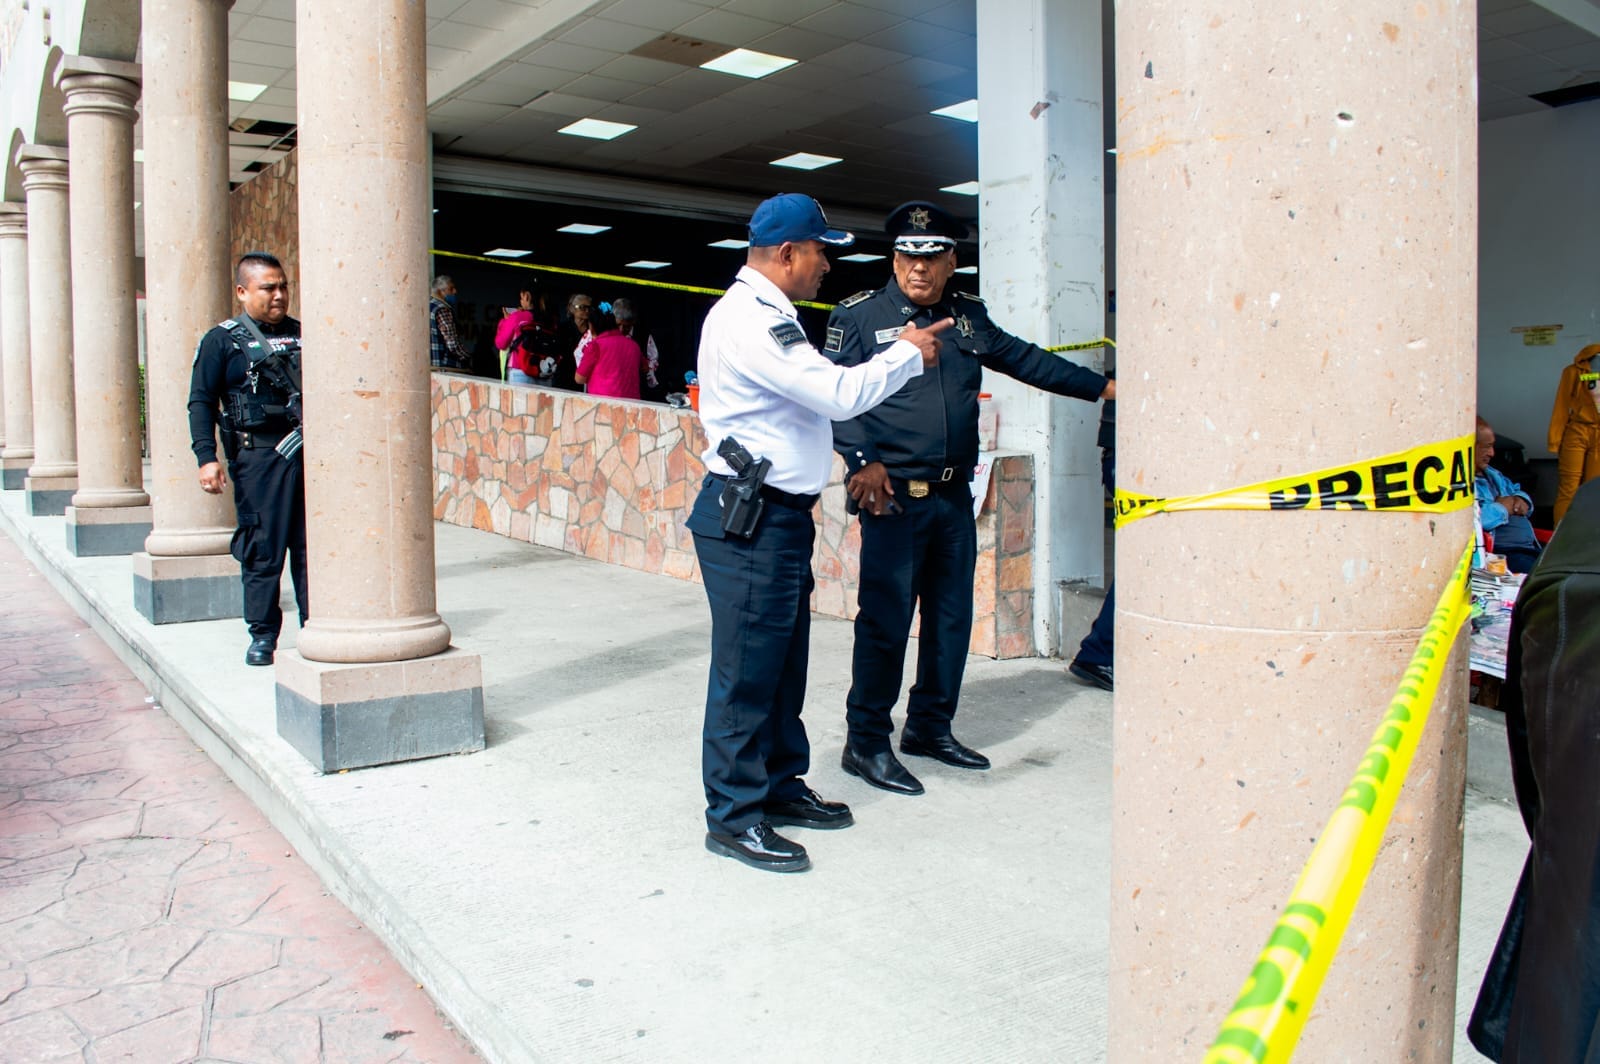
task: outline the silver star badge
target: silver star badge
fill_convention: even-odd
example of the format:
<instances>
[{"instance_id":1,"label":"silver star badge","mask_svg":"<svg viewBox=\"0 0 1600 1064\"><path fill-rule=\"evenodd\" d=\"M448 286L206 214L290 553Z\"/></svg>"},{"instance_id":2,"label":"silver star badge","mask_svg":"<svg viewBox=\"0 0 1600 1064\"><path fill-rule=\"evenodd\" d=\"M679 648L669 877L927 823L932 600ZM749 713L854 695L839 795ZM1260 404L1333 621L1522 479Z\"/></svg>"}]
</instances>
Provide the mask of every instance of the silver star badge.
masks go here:
<instances>
[{"instance_id":1,"label":"silver star badge","mask_svg":"<svg viewBox=\"0 0 1600 1064\"><path fill-rule=\"evenodd\" d=\"M970 320L965 314L956 318L956 327L960 335L964 338L971 338L974 334L975 330Z\"/></svg>"},{"instance_id":2,"label":"silver star badge","mask_svg":"<svg viewBox=\"0 0 1600 1064\"><path fill-rule=\"evenodd\" d=\"M918 207L912 210L909 216L909 220L912 227L918 230L927 230L931 219L930 213L927 209Z\"/></svg>"}]
</instances>

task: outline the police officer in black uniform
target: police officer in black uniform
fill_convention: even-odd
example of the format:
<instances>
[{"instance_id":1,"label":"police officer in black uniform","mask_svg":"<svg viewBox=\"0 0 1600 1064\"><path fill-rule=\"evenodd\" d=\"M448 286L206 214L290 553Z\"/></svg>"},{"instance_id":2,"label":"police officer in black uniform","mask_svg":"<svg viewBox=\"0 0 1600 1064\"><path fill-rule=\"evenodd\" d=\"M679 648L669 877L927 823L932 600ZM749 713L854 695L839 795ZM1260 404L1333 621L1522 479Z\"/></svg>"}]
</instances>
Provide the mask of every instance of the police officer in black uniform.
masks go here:
<instances>
[{"instance_id":1,"label":"police officer in black uniform","mask_svg":"<svg viewBox=\"0 0 1600 1064\"><path fill-rule=\"evenodd\" d=\"M910 690L900 751L964 768L987 769L989 760L951 735L970 638L976 541L971 483L978 454L978 396L984 367L1049 391L1089 401L1115 398L1115 382L1001 330L977 296L945 290L956 266L955 242L968 234L966 225L931 202L909 202L890 214L885 230L894 240L894 278L882 289L857 294L839 304L830 321L824 352L843 365L863 364L888 347L905 328L952 317L956 326L941 335L939 363L868 413L834 424L835 448L845 460L849 496L861 514L860 584L842 769L882 789L901 794L922 794L923 786L896 757L890 746L892 709L898 698L913 608L920 603L922 617L916 680Z\"/></svg>"},{"instance_id":2,"label":"police officer in black uniform","mask_svg":"<svg viewBox=\"0 0 1600 1064\"><path fill-rule=\"evenodd\" d=\"M243 313L210 329L199 342L192 373L189 407L192 446L199 463L199 483L206 492L220 495L227 481L216 453L219 427L233 483L238 525L232 541L231 552L241 564L245 618L251 638L245 662L260 666L272 664L283 619L279 601L280 579L287 552L302 626L308 618L303 460L300 451L300 323L287 315L288 284L279 259L262 251L245 254L236 265L236 295Z\"/></svg>"}]
</instances>

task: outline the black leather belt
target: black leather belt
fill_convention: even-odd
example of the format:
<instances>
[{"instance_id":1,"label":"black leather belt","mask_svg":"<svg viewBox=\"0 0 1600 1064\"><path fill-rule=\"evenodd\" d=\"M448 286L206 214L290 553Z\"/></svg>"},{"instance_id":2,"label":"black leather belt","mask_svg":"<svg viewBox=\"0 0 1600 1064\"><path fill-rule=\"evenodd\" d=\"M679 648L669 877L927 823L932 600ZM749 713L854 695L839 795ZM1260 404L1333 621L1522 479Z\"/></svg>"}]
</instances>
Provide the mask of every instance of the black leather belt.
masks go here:
<instances>
[{"instance_id":1,"label":"black leather belt","mask_svg":"<svg viewBox=\"0 0 1600 1064\"><path fill-rule=\"evenodd\" d=\"M236 430L234 434L240 449L248 449L274 448L286 436L290 433L292 429L282 430L260 430L250 431Z\"/></svg>"},{"instance_id":2,"label":"black leather belt","mask_svg":"<svg viewBox=\"0 0 1600 1064\"><path fill-rule=\"evenodd\" d=\"M760 495L765 499L777 505L799 511L809 511L813 509L819 500L820 496L815 494L794 494L764 484L760 489Z\"/></svg>"},{"instance_id":3,"label":"black leather belt","mask_svg":"<svg viewBox=\"0 0 1600 1064\"><path fill-rule=\"evenodd\" d=\"M931 493L954 494L965 492L970 495L970 484L968 476L958 476L957 467L946 467L941 471L940 475L930 479L903 478L891 475L890 479L897 489L897 493L903 489L906 496L916 499L925 498Z\"/></svg>"}]
</instances>

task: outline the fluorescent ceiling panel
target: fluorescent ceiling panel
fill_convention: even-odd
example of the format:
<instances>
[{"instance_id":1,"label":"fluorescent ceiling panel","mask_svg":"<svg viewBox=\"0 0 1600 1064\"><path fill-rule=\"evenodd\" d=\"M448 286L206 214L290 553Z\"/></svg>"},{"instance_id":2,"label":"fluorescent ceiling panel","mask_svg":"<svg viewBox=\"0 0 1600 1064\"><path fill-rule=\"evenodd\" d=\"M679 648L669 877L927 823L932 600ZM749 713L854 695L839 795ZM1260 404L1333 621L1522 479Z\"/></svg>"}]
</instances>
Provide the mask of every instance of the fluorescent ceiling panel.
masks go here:
<instances>
[{"instance_id":1,"label":"fluorescent ceiling panel","mask_svg":"<svg viewBox=\"0 0 1600 1064\"><path fill-rule=\"evenodd\" d=\"M709 243L708 247L728 249L743 249L748 248L749 244L748 240L728 238Z\"/></svg>"},{"instance_id":2,"label":"fluorescent ceiling panel","mask_svg":"<svg viewBox=\"0 0 1600 1064\"><path fill-rule=\"evenodd\" d=\"M856 253L840 257L839 261L846 262L863 263L882 260L886 257L880 254L862 253Z\"/></svg>"},{"instance_id":3,"label":"fluorescent ceiling panel","mask_svg":"<svg viewBox=\"0 0 1600 1064\"><path fill-rule=\"evenodd\" d=\"M559 129L559 133L601 140L612 140L637 128L637 125L613 122L590 118L583 118Z\"/></svg>"},{"instance_id":4,"label":"fluorescent ceiling panel","mask_svg":"<svg viewBox=\"0 0 1600 1064\"><path fill-rule=\"evenodd\" d=\"M254 102L269 86L262 84L229 80L228 85L228 99L243 102Z\"/></svg>"},{"instance_id":5,"label":"fluorescent ceiling panel","mask_svg":"<svg viewBox=\"0 0 1600 1064\"><path fill-rule=\"evenodd\" d=\"M626 268L631 268L651 270L660 269L671 265L670 262L640 259L626 264Z\"/></svg>"},{"instance_id":6,"label":"fluorescent ceiling panel","mask_svg":"<svg viewBox=\"0 0 1600 1064\"><path fill-rule=\"evenodd\" d=\"M526 256L533 253L529 250L512 249L502 248L496 248L483 253L486 257L507 258L517 258Z\"/></svg>"},{"instance_id":7,"label":"fluorescent ceiling panel","mask_svg":"<svg viewBox=\"0 0 1600 1064\"><path fill-rule=\"evenodd\" d=\"M977 123L979 119L978 110L978 102L975 98L937 109L929 112L934 115L972 123Z\"/></svg>"},{"instance_id":8,"label":"fluorescent ceiling panel","mask_svg":"<svg viewBox=\"0 0 1600 1064\"><path fill-rule=\"evenodd\" d=\"M796 59L740 48L735 49L701 64L701 68L727 74L753 79L758 79L796 64Z\"/></svg>"},{"instance_id":9,"label":"fluorescent ceiling panel","mask_svg":"<svg viewBox=\"0 0 1600 1064\"><path fill-rule=\"evenodd\" d=\"M611 230L612 226L581 223L572 223L558 229L557 232L581 235L593 235Z\"/></svg>"},{"instance_id":10,"label":"fluorescent ceiling panel","mask_svg":"<svg viewBox=\"0 0 1600 1064\"><path fill-rule=\"evenodd\" d=\"M942 187L941 191L960 195L977 196L980 191L980 185L976 180Z\"/></svg>"},{"instance_id":11,"label":"fluorescent ceiling panel","mask_svg":"<svg viewBox=\"0 0 1600 1064\"><path fill-rule=\"evenodd\" d=\"M804 152L800 152L772 161L770 165L787 168L810 171L833 165L842 162L841 158Z\"/></svg>"},{"instance_id":12,"label":"fluorescent ceiling panel","mask_svg":"<svg viewBox=\"0 0 1600 1064\"><path fill-rule=\"evenodd\" d=\"M975 266L965 266L956 268L953 272L959 274L970 274L974 275L978 273L978 268Z\"/></svg>"}]
</instances>

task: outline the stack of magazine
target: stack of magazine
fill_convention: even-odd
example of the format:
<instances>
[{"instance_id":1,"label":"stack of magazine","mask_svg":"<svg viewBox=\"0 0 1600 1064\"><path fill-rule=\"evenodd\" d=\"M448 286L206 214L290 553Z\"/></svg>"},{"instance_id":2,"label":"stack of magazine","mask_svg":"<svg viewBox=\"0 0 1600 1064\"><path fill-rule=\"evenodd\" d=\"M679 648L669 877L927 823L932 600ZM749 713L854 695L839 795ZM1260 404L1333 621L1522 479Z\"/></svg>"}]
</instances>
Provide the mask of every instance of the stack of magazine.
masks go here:
<instances>
[{"instance_id":1,"label":"stack of magazine","mask_svg":"<svg viewBox=\"0 0 1600 1064\"><path fill-rule=\"evenodd\" d=\"M1471 669L1503 679L1505 674L1512 608L1524 577L1524 574L1494 574L1481 569L1473 569L1470 578L1470 588L1473 604L1469 657Z\"/></svg>"}]
</instances>

